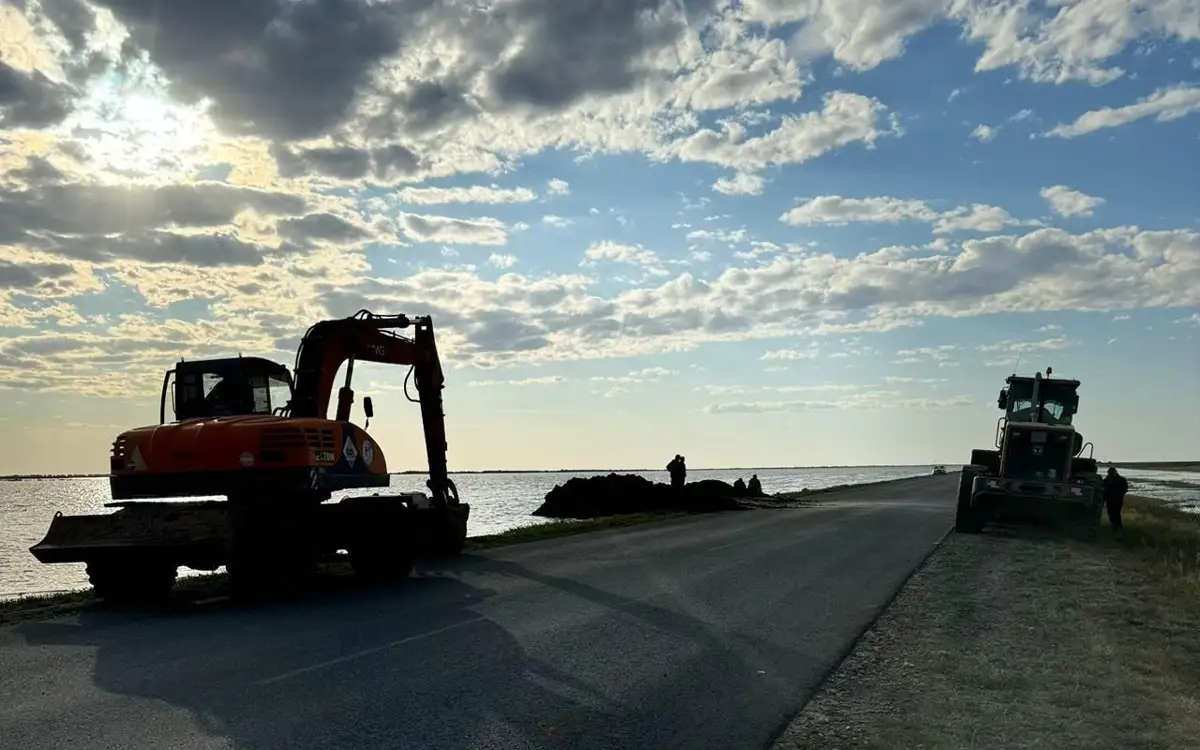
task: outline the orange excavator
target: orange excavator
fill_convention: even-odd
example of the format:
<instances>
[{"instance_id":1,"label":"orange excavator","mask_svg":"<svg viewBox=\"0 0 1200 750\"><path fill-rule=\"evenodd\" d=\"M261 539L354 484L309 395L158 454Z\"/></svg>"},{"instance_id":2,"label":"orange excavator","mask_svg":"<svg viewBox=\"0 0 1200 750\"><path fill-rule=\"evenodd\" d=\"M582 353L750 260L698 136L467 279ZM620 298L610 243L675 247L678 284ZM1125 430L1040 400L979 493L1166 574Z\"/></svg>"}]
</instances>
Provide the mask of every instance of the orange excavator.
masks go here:
<instances>
[{"instance_id":1,"label":"orange excavator","mask_svg":"<svg viewBox=\"0 0 1200 750\"><path fill-rule=\"evenodd\" d=\"M208 571L227 566L234 594L290 590L310 584L318 563L345 552L357 575L372 579L406 577L419 555L459 554L465 543L469 505L461 502L447 469L445 427L441 393L444 382L431 318L373 314L364 310L348 318L321 321L310 327L300 343L292 375L285 366L256 356L179 362L163 376L159 424L124 431L112 444L109 479L116 513L75 516L55 515L46 537L30 550L42 563L84 562L95 593L109 600L141 600L165 596L174 584L179 566ZM356 360L409 366L404 395L420 404L429 474L428 491L346 497L328 503L335 491L389 486L386 456L365 429L374 413L370 397L364 398L364 428L349 421L355 395L351 385ZM344 363L347 367L334 419L326 418L337 373ZM216 496L225 500L162 501L167 498ZM167 423L168 396L176 419ZM418 397L408 394L411 377Z\"/></svg>"}]
</instances>

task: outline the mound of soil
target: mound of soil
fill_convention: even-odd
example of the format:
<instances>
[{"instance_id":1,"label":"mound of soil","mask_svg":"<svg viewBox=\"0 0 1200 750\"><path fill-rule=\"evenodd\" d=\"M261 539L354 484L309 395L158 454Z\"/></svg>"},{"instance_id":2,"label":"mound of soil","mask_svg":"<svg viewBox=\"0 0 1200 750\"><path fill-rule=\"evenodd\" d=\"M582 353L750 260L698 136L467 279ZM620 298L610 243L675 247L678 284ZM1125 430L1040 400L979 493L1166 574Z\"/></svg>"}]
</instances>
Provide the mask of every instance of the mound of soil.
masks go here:
<instances>
[{"instance_id":1,"label":"mound of soil","mask_svg":"<svg viewBox=\"0 0 1200 750\"><path fill-rule=\"evenodd\" d=\"M732 485L718 480L705 480L685 484L681 491L675 490L668 484L654 482L639 475L609 473L585 478L575 477L547 493L543 504L532 514L536 516L555 518L590 518L633 513L673 511L701 513L740 509L739 494Z\"/></svg>"}]
</instances>

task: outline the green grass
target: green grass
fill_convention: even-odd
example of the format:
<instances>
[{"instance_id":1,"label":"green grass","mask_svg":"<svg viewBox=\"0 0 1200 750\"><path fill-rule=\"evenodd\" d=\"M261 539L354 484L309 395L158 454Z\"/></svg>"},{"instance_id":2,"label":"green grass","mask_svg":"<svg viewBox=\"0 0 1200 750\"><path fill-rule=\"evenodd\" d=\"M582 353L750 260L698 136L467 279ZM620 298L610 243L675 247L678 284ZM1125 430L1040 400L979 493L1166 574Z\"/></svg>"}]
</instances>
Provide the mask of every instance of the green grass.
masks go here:
<instances>
[{"instance_id":1,"label":"green grass","mask_svg":"<svg viewBox=\"0 0 1200 750\"><path fill-rule=\"evenodd\" d=\"M1105 520L1096 544L1041 528L991 529L982 534L951 534L915 575L776 744L775 750L822 747L863 749L1025 747L1142 750L1195 746L1200 726L1200 556L1200 516L1181 512L1149 497L1126 496L1122 531L1114 532Z\"/></svg>"},{"instance_id":2,"label":"green grass","mask_svg":"<svg viewBox=\"0 0 1200 750\"><path fill-rule=\"evenodd\" d=\"M620 528L689 515L681 512L661 512L617 515L588 519L560 519L542 523L529 524L496 534L473 537L468 540L466 550L482 550L522 543L552 539L609 529Z\"/></svg>"},{"instance_id":3,"label":"green grass","mask_svg":"<svg viewBox=\"0 0 1200 750\"><path fill-rule=\"evenodd\" d=\"M1123 530L1115 533L1105 521L1104 531L1107 540L1143 557L1157 572L1181 592L1200 603L1200 514L1185 512L1171 507L1161 500L1141 496L1127 495L1122 514Z\"/></svg>"}]
</instances>

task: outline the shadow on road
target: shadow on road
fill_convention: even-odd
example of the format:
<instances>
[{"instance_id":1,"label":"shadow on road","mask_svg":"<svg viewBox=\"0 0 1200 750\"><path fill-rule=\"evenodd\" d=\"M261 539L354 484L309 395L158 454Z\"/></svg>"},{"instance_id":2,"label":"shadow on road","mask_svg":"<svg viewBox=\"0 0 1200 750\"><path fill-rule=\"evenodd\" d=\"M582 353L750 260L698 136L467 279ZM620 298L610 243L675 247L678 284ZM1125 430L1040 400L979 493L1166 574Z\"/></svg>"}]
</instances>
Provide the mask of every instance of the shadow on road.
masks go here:
<instances>
[{"instance_id":1,"label":"shadow on road","mask_svg":"<svg viewBox=\"0 0 1200 750\"><path fill-rule=\"evenodd\" d=\"M32 645L94 648L94 684L105 693L148 699L187 709L193 721L158 715L153 702L133 706L167 735L165 747L195 744L197 730L241 748L276 748L298 743L311 748L614 747L753 747L765 741L775 726L788 720L832 655L824 644L782 646L749 636L732 636L689 612L704 608L683 603L683 612L605 591L581 582L537 572L517 563L468 555L395 587L328 594L313 600L248 608L222 605L186 614L89 613L72 623L28 622L13 628ZM524 635L527 647L492 616L482 615L504 577L509 622L522 621L513 611L523 597L569 594L602 609L572 626L537 621ZM88 738L100 744L146 744L137 726L107 728L116 735ZM644 672L646 658L661 660L653 679L640 682L611 676L624 662ZM621 642L629 632L675 644L676 655L647 654L644 644ZM9 742L30 737L25 747L37 746L38 726L18 727Z\"/></svg>"},{"instance_id":2,"label":"shadow on road","mask_svg":"<svg viewBox=\"0 0 1200 750\"><path fill-rule=\"evenodd\" d=\"M322 600L245 609L226 607L186 615L136 616L108 613L84 615L78 624L31 622L14 628L32 645L81 646L95 649L94 683L104 692L152 699L188 709L206 734L226 738L239 748L277 748L298 742L306 747L355 747L466 748L485 735L509 741L504 744L534 747L559 741L560 735L604 722L604 703L586 686L544 663L530 658L506 629L470 609L492 593L450 577L417 576L393 590L326 596ZM136 727L130 727L123 741L141 745ZM171 745L188 746L189 737L181 734Z\"/></svg>"}]
</instances>

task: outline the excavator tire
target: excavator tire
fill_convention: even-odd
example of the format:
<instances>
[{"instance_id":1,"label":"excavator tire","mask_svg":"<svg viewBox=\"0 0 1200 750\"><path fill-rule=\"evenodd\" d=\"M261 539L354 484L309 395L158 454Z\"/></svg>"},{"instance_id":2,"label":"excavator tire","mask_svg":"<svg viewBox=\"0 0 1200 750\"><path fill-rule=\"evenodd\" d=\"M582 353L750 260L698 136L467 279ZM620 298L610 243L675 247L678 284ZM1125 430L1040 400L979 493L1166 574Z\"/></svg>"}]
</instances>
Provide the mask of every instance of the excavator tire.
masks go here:
<instances>
[{"instance_id":1,"label":"excavator tire","mask_svg":"<svg viewBox=\"0 0 1200 750\"><path fill-rule=\"evenodd\" d=\"M94 558L86 563L86 572L95 594L108 603L121 605L162 603L167 600L177 577L177 567L165 562L130 556Z\"/></svg>"},{"instance_id":2,"label":"excavator tire","mask_svg":"<svg viewBox=\"0 0 1200 750\"><path fill-rule=\"evenodd\" d=\"M296 596L309 592L316 582L317 558L314 541L316 515L313 509L304 505L232 503L229 511L231 534L229 559L227 564L232 598L242 600Z\"/></svg>"},{"instance_id":3,"label":"excavator tire","mask_svg":"<svg viewBox=\"0 0 1200 750\"><path fill-rule=\"evenodd\" d=\"M347 551L352 568L360 579L371 582L388 582L402 580L409 576L415 564L416 554L410 539L411 535L405 513L391 510L372 513L372 523L359 523Z\"/></svg>"},{"instance_id":4,"label":"excavator tire","mask_svg":"<svg viewBox=\"0 0 1200 750\"><path fill-rule=\"evenodd\" d=\"M965 468L961 471L957 497L957 503L955 523L955 532L960 533L981 533L983 525L972 507L971 499L973 481L978 472Z\"/></svg>"}]
</instances>

